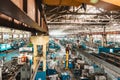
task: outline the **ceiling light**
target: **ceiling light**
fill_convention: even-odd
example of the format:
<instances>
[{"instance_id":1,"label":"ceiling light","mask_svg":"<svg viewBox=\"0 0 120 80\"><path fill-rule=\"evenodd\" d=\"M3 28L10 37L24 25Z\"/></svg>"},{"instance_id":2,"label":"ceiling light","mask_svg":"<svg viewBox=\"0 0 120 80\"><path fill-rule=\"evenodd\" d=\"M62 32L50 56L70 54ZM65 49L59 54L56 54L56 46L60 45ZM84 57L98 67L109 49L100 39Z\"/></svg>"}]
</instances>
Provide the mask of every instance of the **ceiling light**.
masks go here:
<instances>
[{"instance_id":1,"label":"ceiling light","mask_svg":"<svg viewBox=\"0 0 120 80\"><path fill-rule=\"evenodd\" d=\"M95 4L96 2L97 4L98 0L90 0L90 2Z\"/></svg>"}]
</instances>

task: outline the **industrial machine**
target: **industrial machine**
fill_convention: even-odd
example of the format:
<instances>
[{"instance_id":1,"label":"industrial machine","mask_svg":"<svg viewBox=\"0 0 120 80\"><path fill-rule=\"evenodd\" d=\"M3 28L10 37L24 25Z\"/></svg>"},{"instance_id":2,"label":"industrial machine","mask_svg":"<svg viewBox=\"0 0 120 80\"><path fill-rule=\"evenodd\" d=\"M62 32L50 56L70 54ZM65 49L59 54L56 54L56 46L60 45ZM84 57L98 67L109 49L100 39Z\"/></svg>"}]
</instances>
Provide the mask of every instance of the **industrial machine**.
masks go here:
<instances>
[{"instance_id":1,"label":"industrial machine","mask_svg":"<svg viewBox=\"0 0 120 80\"><path fill-rule=\"evenodd\" d=\"M73 61L71 60L69 60L68 63L68 67L69 69L73 69L74 67ZM67 67L66 62L65 60L64 64L64 68L66 68Z\"/></svg>"},{"instance_id":2,"label":"industrial machine","mask_svg":"<svg viewBox=\"0 0 120 80\"><path fill-rule=\"evenodd\" d=\"M69 73L67 72L63 72L65 73L61 73L60 79L63 80L70 80L70 78L71 78Z\"/></svg>"},{"instance_id":3,"label":"industrial machine","mask_svg":"<svg viewBox=\"0 0 120 80\"><path fill-rule=\"evenodd\" d=\"M52 50L57 51L61 49L61 47L56 43L52 40L50 41L49 42L49 49Z\"/></svg>"},{"instance_id":4,"label":"industrial machine","mask_svg":"<svg viewBox=\"0 0 120 80\"><path fill-rule=\"evenodd\" d=\"M12 48L11 45L12 44L6 43L1 43L0 46L0 52L8 50Z\"/></svg>"},{"instance_id":5,"label":"industrial machine","mask_svg":"<svg viewBox=\"0 0 120 80\"><path fill-rule=\"evenodd\" d=\"M103 47L99 47L98 50L98 54L102 52L109 53L119 52L120 50L120 48L115 48Z\"/></svg>"},{"instance_id":6,"label":"industrial machine","mask_svg":"<svg viewBox=\"0 0 120 80\"><path fill-rule=\"evenodd\" d=\"M14 40L10 42L6 43L0 43L0 52L1 52L13 49L17 49L24 46L25 45L25 41L21 39L19 40Z\"/></svg>"},{"instance_id":7,"label":"industrial machine","mask_svg":"<svg viewBox=\"0 0 120 80\"><path fill-rule=\"evenodd\" d=\"M16 40L12 41L11 45L12 49L17 49L24 46L25 45L25 41L21 39L22 40Z\"/></svg>"},{"instance_id":8,"label":"industrial machine","mask_svg":"<svg viewBox=\"0 0 120 80\"><path fill-rule=\"evenodd\" d=\"M31 74L31 70L30 66L25 64L26 65L22 65L24 66L20 69L20 80L30 80Z\"/></svg>"},{"instance_id":9,"label":"industrial machine","mask_svg":"<svg viewBox=\"0 0 120 80\"><path fill-rule=\"evenodd\" d=\"M32 59L32 52L33 50L32 49L34 48L30 47L21 47L20 49L19 47L19 52L18 61L18 65L22 65L26 63L31 63Z\"/></svg>"}]
</instances>

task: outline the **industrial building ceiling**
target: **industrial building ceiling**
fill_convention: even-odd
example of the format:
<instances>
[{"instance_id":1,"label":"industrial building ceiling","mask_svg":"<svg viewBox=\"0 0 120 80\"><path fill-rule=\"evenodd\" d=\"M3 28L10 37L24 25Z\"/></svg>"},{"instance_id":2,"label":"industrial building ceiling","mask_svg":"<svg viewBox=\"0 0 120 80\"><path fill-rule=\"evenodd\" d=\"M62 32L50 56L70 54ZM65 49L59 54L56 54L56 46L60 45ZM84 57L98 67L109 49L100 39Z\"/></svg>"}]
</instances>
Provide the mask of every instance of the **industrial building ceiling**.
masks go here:
<instances>
[{"instance_id":1,"label":"industrial building ceiling","mask_svg":"<svg viewBox=\"0 0 120 80\"><path fill-rule=\"evenodd\" d=\"M46 3L45 7L45 11L47 19L47 23L49 28L49 31L50 35L55 36L64 36L74 34L80 34L84 32L85 33L99 32L103 32L104 30L108 32L114 31L120 31L120 2L117 2L117 0L83 0L43 0L44 3ZM62 2L59 2L60 1Z\"/></svg>"},{"instance_id":2,"label":"industrial building ceiling","mask_svg":"<svg viewBox=\"0 0 120 80\"><path fill-rule=\"evenodd\" d=\"M82 4L83 3L93 5L97 7L109 10L114 10L112 9L116 10L119 10L120 2L117 0L43 0L43 3L46 4L50 5L63 6L78 6Z\"/></svg>"}]
</instances>

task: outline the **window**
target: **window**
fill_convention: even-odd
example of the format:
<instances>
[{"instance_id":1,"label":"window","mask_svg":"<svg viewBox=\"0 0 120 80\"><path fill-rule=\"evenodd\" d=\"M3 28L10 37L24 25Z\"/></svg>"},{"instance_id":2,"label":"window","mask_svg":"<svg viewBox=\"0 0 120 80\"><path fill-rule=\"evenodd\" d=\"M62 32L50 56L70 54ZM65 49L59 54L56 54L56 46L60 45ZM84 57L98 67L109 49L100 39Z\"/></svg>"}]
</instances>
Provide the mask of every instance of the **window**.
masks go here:
<instances>
[{"instance_id":1,"label":"window","mask_svg":"<svg viewBox=\"0 0 120 80\"><path fill-rule=\"evenodd\" d=\"M23 8L24 12L28 13L27 12L27 0L23 0Z\"/></svg>"}]
</instances>

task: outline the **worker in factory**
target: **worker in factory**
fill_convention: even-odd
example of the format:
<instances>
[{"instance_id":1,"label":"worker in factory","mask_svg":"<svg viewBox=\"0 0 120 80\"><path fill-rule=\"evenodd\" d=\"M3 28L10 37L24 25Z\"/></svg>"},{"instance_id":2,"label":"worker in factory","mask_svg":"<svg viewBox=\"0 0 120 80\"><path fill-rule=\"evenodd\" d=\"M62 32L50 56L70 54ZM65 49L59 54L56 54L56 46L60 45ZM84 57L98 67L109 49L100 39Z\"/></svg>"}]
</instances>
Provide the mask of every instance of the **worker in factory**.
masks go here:
<instances>
[{"instance_id":1,"label":"worker in factory","mask_svg":"<svg viewBox=\"0 0 120 80\"><path fill-rule=\"evenodd\" d=\"M71 48L69 44L67 44L66 47L65 51L68 51L69 54L71 54L70 49L71 51Z\"/></svg>"},{"instance_id":2,"label":"worker in factory","mask_svg":"<svg viewBox=\"0 0 120 80\"><path fill-rule=\"evenodd\" d=\"M66 44L66 49L65 47L66 54L68 51L68 55L70 55L70 48L69 44Z\"/></svg>"},{"instance_id":3,"label":"worker in factory","mask_svg":"<svg viewBox=\"0 0 120 80\"><path fill-rule=\"evenodd\" d=\"M80 43L82 43L78 40L77 39L76 46L77 48L81 48L81 47Z\"/></svg>"},{"instance_id":4,"label":"worker in factory","mask_svg":"<svg viewBox=\"0 0 120 80\"><path fill-rule=\"evenodd\" d=\"M72 50L70 56L70 58L74 60L76 57L77 59L77 56L75 50Z\"/></svg>"}]
</instances>

